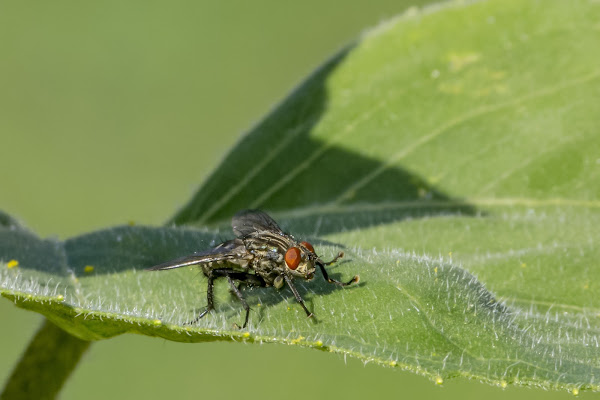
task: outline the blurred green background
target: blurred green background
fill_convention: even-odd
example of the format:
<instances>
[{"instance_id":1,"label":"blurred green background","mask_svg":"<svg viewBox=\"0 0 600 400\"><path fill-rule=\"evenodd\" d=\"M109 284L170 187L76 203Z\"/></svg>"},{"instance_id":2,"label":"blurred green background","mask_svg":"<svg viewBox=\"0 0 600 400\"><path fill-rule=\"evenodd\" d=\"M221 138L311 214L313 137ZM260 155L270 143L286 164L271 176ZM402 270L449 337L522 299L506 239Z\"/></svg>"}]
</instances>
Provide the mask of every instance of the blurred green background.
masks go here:
<instances>
[{"instance_id":1,"label":"blurred green background","mask_svg":"<svg viewBox=\"0 0 600 400\"><path fill-rule=\"evenodd\" d=\"M0 5L0 148L2 152L0 208L15 216L40 235L64 238L111 225L129 223L160 225L184 204L235 141L318 65L370 26L425 1L367 1L325 2L235 1L224 2L188 1L126 1L80 2L69 0L30 3L8 0ZM352 399L375 395L442 398L568 398L567 393L551 393L520 388L500 389L462 380L446 382L442 388L417 375L373 366L325 353L279 345L248 345L232 343L182 344L129 335L94 344L63 392L62 399L144 398L196 398L216 396L255 398L325 399L337 396ZM4 299L0 303L0 382L4 381L42 317L17 309Z\"/></svg>"}]
</instances>

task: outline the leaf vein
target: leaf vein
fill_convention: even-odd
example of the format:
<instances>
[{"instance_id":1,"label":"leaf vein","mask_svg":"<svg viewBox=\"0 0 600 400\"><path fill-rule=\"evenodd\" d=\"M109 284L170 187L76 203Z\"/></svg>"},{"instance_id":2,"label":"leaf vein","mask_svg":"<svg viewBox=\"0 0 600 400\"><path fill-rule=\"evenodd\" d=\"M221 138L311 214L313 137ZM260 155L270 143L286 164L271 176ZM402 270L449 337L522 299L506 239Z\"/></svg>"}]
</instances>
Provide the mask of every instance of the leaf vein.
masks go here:
<instances>
[{"instance_id":1,"label":"leaf vein","mask_svg":"<svg viewBox=\"0 0 600 400\"><path fill-rule=\"evenodd\" d=\"M279 178L270 188L270 189L262 193L250 206L250 208L258 208L275 193L296 176L306 169L317 159L336 144L335 143L345 136L353 131L361 123L366 121L379 109L385 104L385 100L382 100L372 108L362 113L350 123L340 132L332 137L332 139L326 142L323 142L321 146L314 151L300 164Z\"/></svg>"},{"instance_id":2,"label":"leaf vein","mask_svg":"<svg viewBox=\"0 0 600 400\"><path fill-rule=\"evenodd\" d=\"M570 80L560 84L545 88L513 100L493 105L488 105L482 106L455 118L450 120L417 140L392 156L342 193L332 203L337 204L341 203L353 197L355 193L385 171L423 145L428 143L451 129L464 123L482 116L532 100L547 96L568 88L585 83L600 77L600 69L577 79Z\"/></svg>"}]
</instances>

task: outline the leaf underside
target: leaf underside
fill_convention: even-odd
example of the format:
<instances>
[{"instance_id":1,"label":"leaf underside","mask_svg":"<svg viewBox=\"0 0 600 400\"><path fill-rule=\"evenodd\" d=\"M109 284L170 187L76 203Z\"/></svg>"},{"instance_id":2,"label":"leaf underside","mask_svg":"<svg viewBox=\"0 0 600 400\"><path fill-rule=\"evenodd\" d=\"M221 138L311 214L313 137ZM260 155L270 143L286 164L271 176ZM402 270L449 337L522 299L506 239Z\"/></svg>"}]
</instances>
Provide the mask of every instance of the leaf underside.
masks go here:
<instances>
[{"instance_id":1,"label":"leaf underside","mask_svg":"<svg viewBox=\"0 0 600 400\"><path fill-rule=\"evenodd\" d=\"M66 330L84 339L100 339L131 332L187 342L230 340L289 343L353 355L367 361L414 371L438 381L461 375L501 386L516 384L568 390L599 390L600 368L600 248L600 201L600 104L600 72L597 48L600 44L600 3L508 0L453 4L408 13L373 30L321 68L239 143L172 222L196 227L117 227L61 241L39 238L5 215L0 215L0 292L19 306L41 313ZM328 270L334 278L345 280L359 273L361 284L342 289L328 284L319 276L309 282L298 282L298 290L316 317L308 320L289 290L268 288L242 289L252 310L247 330L233 328L243 320L243 310L223 281L216 286L217 309L192 326L185 325L206 305L206 280L196 267L147 273L144 268L209 247L233 236L226 224L233 214L243 208L265 208L295 237L309 239L325 260L343 249L347 256Z\"/></svg>"}]
</instances>

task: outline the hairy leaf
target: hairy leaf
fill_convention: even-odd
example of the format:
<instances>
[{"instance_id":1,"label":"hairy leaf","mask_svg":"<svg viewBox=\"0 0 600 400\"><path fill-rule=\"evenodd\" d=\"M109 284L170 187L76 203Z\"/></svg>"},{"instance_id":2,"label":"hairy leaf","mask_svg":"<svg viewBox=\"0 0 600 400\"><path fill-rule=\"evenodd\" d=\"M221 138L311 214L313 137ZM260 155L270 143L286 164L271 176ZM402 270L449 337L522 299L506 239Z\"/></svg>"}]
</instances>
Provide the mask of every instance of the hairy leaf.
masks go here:
<instances>
[{"instance_id":1,"label":"hairy leaf","mask_svg":"<svg viewBox=\"0 0 600 400\"><path fill-rule=\"evenodd\" d=\"M278 342L310 346L424 374L439 383L448 377L463 376L502 386L516 384L571 390L600 389L600 302L598 294L600 278L600 202L600 105L599 31L600 3L588 1L559 1L507 0L470 3L459 2L406 14L371 31L325 65L237 144L192 199L173 219L174 224L197 226L156 228L129 226L104 230L61 242L39 238L0 214L0 292L21 307L37 311L79 337L96 340L130 331L180 341L234 340ZM360 273L361 284L343 289L329 285L320 278L299 284L299 291L317 318L307 319L289 291L268 288L243 290L252 310L247 331L233 328L243 320L243 309L224 284L217 285L217 309L193 326L185 325L205 306L206 282L196 268L147 273L142 268L213 246L232 234L226 226L232 215L242 208L262 208L270 211L286 230L312 241L325 259L344 249L344 261L330 268L333 276L343 280Z\"/></svg>"}]
</instances>

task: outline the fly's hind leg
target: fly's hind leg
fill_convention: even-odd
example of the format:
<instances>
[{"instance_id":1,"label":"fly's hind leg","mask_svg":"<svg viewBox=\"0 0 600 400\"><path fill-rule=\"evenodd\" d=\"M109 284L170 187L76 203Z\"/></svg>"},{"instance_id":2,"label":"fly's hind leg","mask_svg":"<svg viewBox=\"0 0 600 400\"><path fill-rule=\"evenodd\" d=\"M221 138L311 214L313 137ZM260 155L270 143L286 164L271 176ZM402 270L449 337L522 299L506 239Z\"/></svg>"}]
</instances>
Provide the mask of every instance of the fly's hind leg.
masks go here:
<instances>
[{"instance_id":1,"label":"fly's hind leg","mask_svg":"<svg viewBox=\"0 0 600 400\"><path fill-rule=\"evenodd\" d=\"M207 308L199 314L195 319L184 324L187 325L193 324L197 322L207 314L214 309L214 280L220 277L227 277L232 291L237 296L246 312L245 320L243 326L244 329L248 323L250 309L241 292L235 284L234 280L236 280L247 284L251 286L265 286L264 280L258 276L228 268L221 268L212 270L206 269L204 272L208 279L207 294Z\"/></svg>"},{"instance_id":2,"label":"fly's hind leg","mask_svg":"<svg viewBox=\"0 0 600 400\"><path fill-rule=\"evenodd\" d=\"M242 329L246 327L249 319L250 308L244 298L240 290L239 286L236 286L234 280L236 280L249 286L257 286L264 287L265 283L263 279L257 275L241 272L234 272L232 273L228 273L227 276L230 285L231 291L235 294L242 304L243 307L246 312L244 323Z\"/></svg>"},{"instance_id":3,"label":"fly's hind leg","mask_svg":"<svg viewBox=\"0 0 600 400\"><path fill-rule=\"evenodd\" d=\"M203 267L203 271L206 276L208 280L207 287L207 305L205 309L194 319L183 324L186 325L192 325L196 323L207 314L214 309L214 280L220 277L224 276L228 276L228 274L234 274L237 272L235 270L228 268L215 269L211 269L208 267Z\"/></svg>"},{"instance_id":4,"label":"fly's hind leg","mask_svg":"<svg viewBox=\"0 0 600 400\"><path fill-rule=\"evenodd\" d=\"M242 329L246 327L248 322L249 316L250 308L244 298L238 287L236 287L235 283L231 276L228 275L227 277L232 291L237 297L242 304L243 307L246 312L245 317L244 323L243 324Z\"/></svg>"},{"instance_id":5,"label":"fly's hind leg","mask_svg":"<svg viewBox=\"0 0 600 400\"><path fill-rule=\"evenodd\" d=\"M207 305L205 309L194 319L183 324L186 325L192 325L196 323L208 313L214 309L214 296L213 292L214 288L214 281L216 278L213 273L213 271L205 271L208 280L207 289Z\"/></svg>"}]
</instances>

